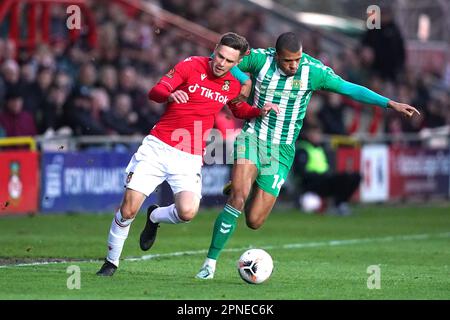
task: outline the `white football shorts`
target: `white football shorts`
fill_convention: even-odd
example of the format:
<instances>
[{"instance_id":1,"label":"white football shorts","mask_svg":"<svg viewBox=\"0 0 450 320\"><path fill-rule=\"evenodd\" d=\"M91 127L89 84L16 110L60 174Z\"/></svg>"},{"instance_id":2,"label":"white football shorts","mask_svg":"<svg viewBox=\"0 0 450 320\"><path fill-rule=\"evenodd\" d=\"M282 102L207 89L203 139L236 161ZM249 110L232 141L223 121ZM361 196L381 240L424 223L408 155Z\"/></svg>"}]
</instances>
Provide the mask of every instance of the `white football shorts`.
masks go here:
<instances>
[{"instance_id":1,"label":"white football shorts","mask_svg":"<svg viewBox=\"0 0 450 320\"><path fill-rule=\"evenodd\" d=\"M194 155L177 149L163 142L157 138L151 135L147 135L143 140L141 145L131 159L126 169L126 176L125 187L143 193L148 197L161 183L167 180L174 194L183 191L190 191L196 193L201 200L202 176L201 177L202 158L200 155Z\"/></svg>"}]
</instances>

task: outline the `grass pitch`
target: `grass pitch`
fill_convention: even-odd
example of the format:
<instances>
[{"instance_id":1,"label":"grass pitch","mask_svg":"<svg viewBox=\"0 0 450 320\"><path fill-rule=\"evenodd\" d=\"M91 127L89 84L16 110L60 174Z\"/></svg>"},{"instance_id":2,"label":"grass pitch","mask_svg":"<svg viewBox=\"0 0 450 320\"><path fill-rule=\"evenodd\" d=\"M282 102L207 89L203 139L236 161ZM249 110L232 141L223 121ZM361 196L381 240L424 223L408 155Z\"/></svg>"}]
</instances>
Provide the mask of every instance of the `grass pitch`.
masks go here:
<instances>
[{"instance_id":1,"label":"grass pitch","mask_svg":"<svg viewBox=\"0 0 450 320\"><path fill-rule=\"evenodd\" d=\"M133 223L123 251L120 267L112 279L95 276L106 253L106 241L113 214L95 215L41 215L26 217L0 217L0 299L135 299L170 300L284 299L288 300L319 299L450 299L450 208L434 206L401 207L383 206L356 207L354 215L348 217L307 215L294 210L275 210L260 230L255 231L247 228L242 216L237 229L218 262L215 279L205 281L194 278L203 261L210 242L213 223L219 210L202 211L191 223L180 225L161 225L154 248L147 252L140 251L138 241L146 214L140 213ZM236 268L236 262L241 253L250 246L266 249L273 257L275 267L271 279L260 285L248 285L239 278ZM68 289L67 282L72 273L67 273L68 267L73 265L80 267L80 289ZM380 289L368 289L368 282L373 284L369 266L378 266L380 271Z\"/></svg>"}]
</instances>

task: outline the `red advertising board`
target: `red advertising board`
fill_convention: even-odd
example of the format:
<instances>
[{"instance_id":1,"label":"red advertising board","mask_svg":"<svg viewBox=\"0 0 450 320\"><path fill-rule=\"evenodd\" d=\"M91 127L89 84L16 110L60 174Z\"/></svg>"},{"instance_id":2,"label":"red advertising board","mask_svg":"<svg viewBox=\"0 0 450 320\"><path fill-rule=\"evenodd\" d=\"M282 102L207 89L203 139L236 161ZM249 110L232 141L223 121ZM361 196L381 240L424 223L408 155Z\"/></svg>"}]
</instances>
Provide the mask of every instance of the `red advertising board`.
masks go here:
<instances>
[{"instance_id":1,"label":"red advertising board","mask_svg":"<svg viewBox=\"0 0 450 320\"><path fill-rule=\"evenodd\" d=\"M339 172L360 172L360 164L361 152L360 148L355 148L341 147L337 150L336 159L336 170Z\"/></svg>"},{"instance_id":2,"label":"red advertising board","mask_svg":"<svg viewBox=\"0 0 450 320\"><path fill-rule=\"evenodd\" d=\"M31 151L8 151L6 152L0 152L0 215L11 214L20 214L34 212L38 211L39 174L38 153Z\"/></svg>"},{"instance_id":3,"label":"red advertising board","mask_svg":"<svg viewBox=\"0 0 450 320\"><path fill-rule=\"evenodd\" d=\"M411 148L391 148L390 153L390 199L422 198L437 197L446 198L449 193L450 153L448 149L433 149Z\"/></svg>"}]
</instances>

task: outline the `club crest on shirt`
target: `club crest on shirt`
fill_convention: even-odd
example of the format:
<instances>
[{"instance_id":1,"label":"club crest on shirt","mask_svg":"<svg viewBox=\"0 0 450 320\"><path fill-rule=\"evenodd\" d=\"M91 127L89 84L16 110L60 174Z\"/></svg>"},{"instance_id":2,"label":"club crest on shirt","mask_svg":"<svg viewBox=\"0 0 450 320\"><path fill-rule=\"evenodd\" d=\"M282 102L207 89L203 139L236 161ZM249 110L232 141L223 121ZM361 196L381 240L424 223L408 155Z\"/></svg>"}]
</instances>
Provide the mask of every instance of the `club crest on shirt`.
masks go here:
<instances>
[{"instance_id":1,"label":"club crest on shirt","mask_svg":"<svg viewBox=\"0 0 450 320\"><path fill-rule=\"evenodd\" d=\"M175 70L173 67L170 71L169 69L169 73L168 71L165 76L169 78L173 78L174 72L175 74Z\"/></svg>"},{"instance_id":2,"label":"club crest on shirt","mask_svg":"<svg viewBox=\"0 0 450 320\"><path fill-rule=\"evenodd\" d=\"M201 79L202 81L208 76L206 74L201 74Z\"/></svg>"},{"instance_id":3,"label":"club crest on shirt","mask_svg":"<svg viewBox=\"0 0 450 320\"><path fill-rule=\"evenodd\" d=\"M292 83L292 87L296 89L300 89L302 83L301 80L293 80Z\"/></svg>"},{"instance_id":4,"label":"club crest on shirt","mask_svg":"<svg viewBox=\"0 0 450 320\"><path fill-rule=\"evenodd\" d=\"M223 87L222 85L222 90L225 91L229 91L230 87L230 82L229 80L225 80L224 83Z\"/></svg>"}]
</instances>

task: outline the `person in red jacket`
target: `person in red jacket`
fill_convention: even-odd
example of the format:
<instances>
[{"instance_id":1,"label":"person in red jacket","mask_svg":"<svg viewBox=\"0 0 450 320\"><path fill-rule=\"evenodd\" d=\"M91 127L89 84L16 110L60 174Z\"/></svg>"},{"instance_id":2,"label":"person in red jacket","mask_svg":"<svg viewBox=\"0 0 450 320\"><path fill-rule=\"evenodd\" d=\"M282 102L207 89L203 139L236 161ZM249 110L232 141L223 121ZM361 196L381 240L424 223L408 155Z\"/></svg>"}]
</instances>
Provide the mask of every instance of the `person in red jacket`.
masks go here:
<instances>
[{"instance_id":1,"label":"person in red jacket","mask_svg":"<svg viewBox=\"0 0 450 320\"><path fill-rule=\"evenodd\" d=\"M6 93L5 102L5 106L4 110L0 114L0 127L2 127L5 132L5 137L22 136L33 136L37 134L37 131L34 118L29 112L23 110L23 98L21 94L20 89L15 87L11 87Z\"/></svg>"},{"instance_id":2,"label":"person in red jacket","mask_svg":"<svg viewBox=\"0 0 450 320\"><path fill-rule=\"evenodd\" d=\"M163 115L144 139L141 145L130 161L126 169L126 189L122 203L112 222L108 239L108 254L97 275L104 276L112 276L118 267L120 255L131 224L144 201L162 182L167 181L171 187L174 194L174 204L166 207L150 206L147 210L146 224L140 236L140 246L143 251L147 250L153 245L159 223L179 224L191 221L197 213L201 197L201 170L207 137L214 124L214 117L227 104L235 117L246 119L265 116L272 110L278 113L278 107L270 102L261 108L253 107L238 99L241 87L240 82L230 74L230 69L235 66L250 48L246 39L234 33L225 33L215 48L213 57L192 56L179 63L159 80L149 93L149 99L159 103L167 102L167 107Z\"/></svg>"}]
</instances>

